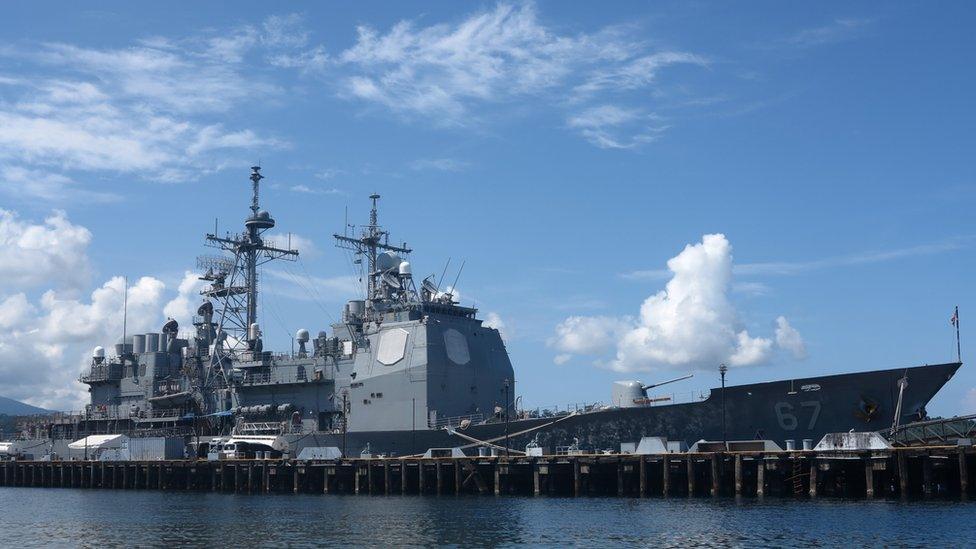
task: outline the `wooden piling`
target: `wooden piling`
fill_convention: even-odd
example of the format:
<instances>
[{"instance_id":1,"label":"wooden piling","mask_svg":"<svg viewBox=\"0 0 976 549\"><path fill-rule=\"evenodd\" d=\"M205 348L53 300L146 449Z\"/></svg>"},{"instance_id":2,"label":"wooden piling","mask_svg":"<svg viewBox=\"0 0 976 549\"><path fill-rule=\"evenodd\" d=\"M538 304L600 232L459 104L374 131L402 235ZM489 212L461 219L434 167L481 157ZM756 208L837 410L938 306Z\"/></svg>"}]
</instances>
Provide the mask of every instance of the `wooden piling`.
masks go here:
<instances>
[{"instance_id":1,"label":"wooden piling","mask_svg":"<svg viewBox=\"0 0 976 549\"><path fill-rule=\"evenodd\" d=\"M908 494L908 472L907 459L904 451L896 451L899 481L900 496L905 498Z\"/></svg>"},{"instance_id":2,"label":"wooden piling","mask_svg":"<svg viewBox=\"0 0 976 549\"><path fill-rule=\"evenodd\" d=\"M639 458L639 464L638 468L639 474L639 497L647 497L647 474L646 467L647 461L646 456L642 455Z\"/></svg>"},{"instance_id":3,"label":"wooden piling","mask_svg":"<svg viewBox=\"0 0 976 549\"><path fill-rule=\"evenodd\" d=\"M538 496L541 494L540 471L540 466L538 462L535 462L532 467L533 475L533 496Z\"/></svg>"},{"instance_id":4,"label":"wooden piling","mask_svg":"<svg viewBox=\"0 0 976 549\"><path fill-rule=\"evenodd\" d=\"M923 474L922 489L924 497L930 497L933 492L933 479L932 460L930 456L927 455L922 457L922 464Z\"/></svg>"},{"instance_id":5,"label":"wooden piling","mask_svg":"<svg viewBox=\"0 0 976 549\"><path fill-rule=\"evenodd\" d=\"M442 463L440 459L435 462L436 478L436 495L440 496L443 492L443 486Z\"/></svg>"},{"instance_id":6,"label":"wooden piling","mask_svg":"<svg viewBox=\"0 0 976 549\"><path fill-rule=\"evenodd\" d=\"M662 496L667 497L670 495L670 461L669 457L666 453L662 460Z\"/></svg>"},{"instance_id":7,"label":"wooden piling","mask_svg":"<svg viewBox=\"0 0 976 549\"><path fill-rule=\"evenodd\" d=\"M757 476L756 474L757 482L756 493L757 497L763 497L765 493L765 456L761 456L756 460L757 464Z\"/></svg>"},{"instance_id":8,"label":"wooden piling","mask_svg":"<svg viewBox=\"0 0 976 549\"><path fill-rule=\"evenodd\" d=\"M741 496L742 492L743 483L742 454L736 453L734 459L734 491L736 496Z\"/></svg>"},{"instance_id":9,"label":"wooden piling","mask_svg":"<svg viewBox=\"0 0 976 549\"><path fill-rule=\"evenodd\" d=\"M407 494L407 477L408 479L407 470L407 465L405 460L400 461L401 470L400 468L401 476L401 494Z\"/></svg>"},{"instance_id":10,"label":"wooden piling","mask_svg":"<svg viewBox=\"0 0 976 549\"><path fill-rule=\"evenodd\" d=\"M579 497L581 494L581 477L580 464L578 459L574 459L572 463L573 473L573 493L574 497Z\"/></svg>"},{"instance_id":11,"label":"wooden piling","mask_svg":"<svg viewBox=\"0 0 976 549\"><path fill-rule=\"evenodd\" d=\"M958 450L958 463L960 482L960 492L962 497L966 498L968 494L968 481L967 458L965 451L965 447L960 446Z\"/></svg>"},{"instance_id":12,"label":"wooden piling","mask_svg":"<svg viewBox=\"0 0 976 549\"><path fill-rule=\"evenodd\" d=\"M870 456L864 458L864 465L865 487L866 487L865 494L869 499L874 497L874 467Z\"/></svg>"},{"instance_id":13,"label":"wooden piling","mask_svg":"<svg viewBox=\"0 0 976 549\"><path fill-rule=\"evenodd\" d=\"M616 492L618 497L622 497L624 495L625 483L625 466L623 462L618 458L616 466L617 472Z\"/></svg>"},{"instance_id":14,"label":"wooden piling","mask_svg":"<svg viewBox=\"0 0 976 549\"><path fill-rule=\"evenodd\" d=\"M818 465L817 460L811 457L809 467L809 494L811 498L817 497L817 477Z\"/></svg>"},{"instance_id":15,"label":"wooden piling","mask_svg":"<svg viewBox=\"0 0 976 549\"><path fill-rule=\"evenodd\" d=\"M719 454L713 453L711 457L711 494L714 498L720 494L720 479Z\"/></svg>"},{"instance_id":16,"label":"wooden piling","mask_svg":"<svg viewBox=\"0 0 976 549\"><path fill-rule=\"evenodd\" d=\"M249 462L247 466L247 491L249 494L253 493L254 471L254 464Z\"/></svg>"},{"instance_id":17,"label":"wooden piling","mask_svg":"<svg viewBox=\"0 0 976 549\"><path fill-rule=\"evenodd\" d=\"M300 489L299 484L299 469L296 463L292 465L293 475L293 493L299 493Z\"/></svg>"},{"instance_id":18,"label":"wooden piling","mask_svg":"<svg viewBox=\"0 0 976 549\"><path fill-rule=\"evenodd\" d=\"M686 463L687 471L688 493L689 497L694 496L695 492L695 479L694 462L692 456L688 454Z\"/></svg>"},{"instance_id":19,"label":"wooden piling","mask_svg":"<svg viewBox=\"0 0 976 549\"><path fill-rule=\"evenodd\" d=\"M390 483L391 485L391 478L390 463L387 459L384 462L383 484L384 482L384 494L388 496L391 492Z\"/></svg>"},{"instance_id":20,"label":"wooden piling","mask_svg":"<svg viewBox=\"0 0 976 549\"><path fill-rule=\"evenodd\" d=\"M496 496L501 494L501 475L500 471L501 467L498 459L493 462L494 484L494 493Z\"/></svg>"},{"instance_id":21,"label":"wooden piling","mask_svg":"<svg viewBox=\"0 0 976 549\"><path fill-rule=\"evenodd\" d=\"M463 490L462 482L461 467L461 460L454 460L453 466L454 480L454 486L455 494L457 495L461 494Z\"/></svg>"},{"instance_id":22,"label":"wooden piling","mask_svg":"<svg viewBox=\"0 0 976 549\"><path fill-rule=\"evenodd\" d=\"M424 468L424 461L420 460L418 463L418 493L423 494L425 490L426 485L425 481Z\"/></svg>"}]
</instances>

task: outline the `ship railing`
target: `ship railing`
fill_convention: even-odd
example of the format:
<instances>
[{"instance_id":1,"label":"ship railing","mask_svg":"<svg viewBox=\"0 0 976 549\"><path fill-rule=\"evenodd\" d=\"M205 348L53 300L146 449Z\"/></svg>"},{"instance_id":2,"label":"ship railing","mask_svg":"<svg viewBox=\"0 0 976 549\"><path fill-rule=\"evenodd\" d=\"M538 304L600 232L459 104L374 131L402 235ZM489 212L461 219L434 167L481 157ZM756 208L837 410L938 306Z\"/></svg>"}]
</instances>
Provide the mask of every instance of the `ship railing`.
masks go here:
<instances>
[{"instance_id":1,"label":"ship railing","mask_svg":"<svg viewBox=\"0 0 976 549\"><path fill-rule=\"evenodd\" d=\"M972 415L936 419L910 423L902 425L893 433L889 430L885 433L893 444L904 446L935 444L948 444L957 439L971 439L976 438L976 414Z\"/></svg>"},{"instance_id":2,"label":"ship railing","mask_svg":"<svg viewBox=\"0 0 976 549\"><path fill-rule=\"evenodd\" d=\"M133 414L129 408L116 405L87 405L83 414L86 419L94 419L98 420L109 419L129 419Z\"/></svg>"},{"instance_id":3,"label":"ship railing","mask_svg":"<svg viewBox=\"0 0 976 549\"><path fill-rule=\"evenodd\" d=\"M471 424L481 423L484 419L483 414L479 413L463 415L441 418L437 418L434 422L428 421L429 428L436 429L441 429L447 427L456 427L460 426L462 422L467 421Z\"/></svg>"}]
</instances>

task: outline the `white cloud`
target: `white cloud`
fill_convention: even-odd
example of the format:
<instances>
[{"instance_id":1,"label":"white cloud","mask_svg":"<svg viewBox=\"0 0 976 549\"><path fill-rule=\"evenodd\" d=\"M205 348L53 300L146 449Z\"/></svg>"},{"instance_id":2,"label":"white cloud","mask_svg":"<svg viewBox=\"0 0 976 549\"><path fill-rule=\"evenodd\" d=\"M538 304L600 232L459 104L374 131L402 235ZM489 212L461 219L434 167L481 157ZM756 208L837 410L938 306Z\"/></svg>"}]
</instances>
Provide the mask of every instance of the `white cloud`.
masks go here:
<instances>
[{"instance_id":1,"label":"white cloud","mask_svg":"<svg viewBox=\"0 0 976 549\"><path fill-rule=\"evenodd\" d=\"M571 316L555 327L555 337L548 339L548 345L567 354L598 354L611 350L618 340L631 326L629 319L622 319L605 316Z\"/></svg>"},{"instance_id":2,"label":"white cloud","mask_svg":"<svg viewBox=\"0 0 976 549\"><path fill-rule=\"evenodd\" d=\"M35 312L35 308L27 299L25 293L19 293L8 297L0 302L0 328L5 329L17 329L24 324L27 318Z\"/></svg>"},{"instance_id":3,"label":"white cloud","mask_svg":"<svg viewBox=\"0 0 976 549\"><path fill-rule=\"evenodd\" d=\"M967 248L973 237L958 237L944 241L886 250L867 251L841 256L837 256L805 261L775 261L735 264L732 272L737 276L786 276L797 275L815 270L871 264L949 252ZM627 272L620 275L623 279L639 281L667 279L670 271L663 269L648 269ZM743 290L747 291L763 288L743 286Z\"/></svg>"},{"instance_id":4,"label":"white cloud","mask_svg":"<svg viewBox=\"0 0 976 549\"><path fill-rule=\"evenodd\" d=\"M81 171L107 171L163 181L188 180L222 168L233 151L284 147L287 143L246 128L228 128L213 119L245 103L275 96L280 90L252 71L246 58L254 52L290 46L298 34L282 35L289 30L289 17L268 20L262 33L248 27L226 30L218 37L204 32L179 40L152 38L121 48L89 48L67 43L39 43L30 48L6 48L0 54L17 64L27 77L0 81L5 101L0 104L0 159L6 163L2 177L34 197L46 200L84 199L107 200L118 196L84 190L69 173Z\"/></svg>"},{"instance_id":5,"label":"white cloud","mask_svg":"<svg viewBox=\"0 0 976 549\"><path fill-rule=\"evenodd\" d=\"M559 354L554 357L553 362L557 365L561 365L566 363L571 360L573 355L569 354Z\"/></svg>"},{"instance_id":6,"label":"white cloud","mask_svg":"<svg viewBox=\"0 0 976 549\"><path fill-rule=\"evenodd\" d=\"M496 329L500 334L505 343L509 341L512 335L512 331L511 328L497 312L488 312L483 322L483 326Z\"/></svg>"},{"instance_id":7,"label":"white cloud","mask_svg":"<svg viewBox=\"0 0 976 549\"><path fill-rule=\"evenodd\" d=\"M186 328L191 327L192 317L196 312L203 300L199 292L207 285L205 281L200 280L200 274L192 271L185 271L184 275L177 288L177 296L165 304L163 308L164 317L176 319L180 326Z\"/></svg>"},{"instance_id":8,"label":"white cloud","mask_svg":"<svg viewBox=\"0 0 976 549\"><path fill-rule=\"evenodd\" d=\"M566 125L578 131L585 139L599 148L612 149L629 149L654 140L668 127L661 124L655 115L645 113L639 109L626 109L611 105L603 105L587 109L569 118Z\"/></svg>"},{"instance_id":9,"label":"white cloud","mask_svg":"<svg viewBox=\"0 0 976 549\"><path fill-rule=\"evenodd\" d=\"M776 320L777 327L775 332L776 342L777 346L792 353L793 357L797 359L805 359L807 354L805 343L799 332L793 328L785 317L779 316Z\"/></svg>"},{"instance_id":10,"label":"white cloud","mask_svg":"<svg viewBox=\"0 0 976 549\"><path fill-rule=\"evenodd\" d=\"M599 95L612 95L619 100L630 93L632 102L645 103L663 68L678 64L705 65L706 59L687 52L651 49L644 37L637 36L632 27L604 27L592 33L568 33L546 26L539 18L534 2L500 2L491 8L473 13L456 22L422 26L415 21L401 20L385 31L365 25L358 27L356 44L330 57L320 45L303 53L277 56L272 59L274 65L323 72L330 81L338 80L340 96L379 106L407 117L421 117L443 126L475 127L482 121L477 108L530 98L541 98L557 108L581 112L568 116L571 128L594 116L589 101ZM648 121L651 115L640 112L627 121L638 127L625 134L620 120L614 132L588 127L581 131L586 139L602 147L628 148L647 142L664 128Z\"/></svg>"},{"instance_id":11,"label":"white cloud","mask_svg":"<svg viewBox=\"0 0 976 549\"><path fill-rule=\"evenodd\" d=\"M271 15L263 23L263 32L261 36L262 42L270 47L281 48L297 48L305 45L308 41L310 33L304 26L304 18L299 14L294 13L285 15Z\"/></svg>"},{"instance_id":12,"label":"white cloud","mask_svg":"<svg viewBox=\"0 0 976 549\"><path fill-rule=\"evenodd\" d=\"M703 236L701 243L686 246L682 252L667 262L668 270L673 274L664 289L643 301L638 317L570 317L556 327L556 335L548 343L562 354L602 355L614 349L615 355L612 359L598 361L599 365L618 371L648 371L664 369L711 369L724 362L732 366L746 366L760 364L770 358L773 342L770 338L752 336L744 327L737 311L729 299L732 277L732 248L723 234L712 234ZM565 362L569 357L559 357L559 361Z\"/></svg>"},{"instance_id":13,"label":"white cloud","mask_svg":"<svg viewBox=\"0 0 976 549\"><path fill-rule=\"evenodd\" d=\"M317 195L344 195L345 193L339 189L332 187L329 188L325 187L312 187L302 184L289 186L289 190L293 192Z\"/></svg>"},{"instance_id":14,"label":"white cloud","mask_svg":"<svg viewBox=\"0 0 976 549\"><path fill-rule=\"evenodd\" d=\"M972 388L968 390L963 399L963 413L966 414L972 413L976 413L976 388Z\"/></svg>"},{"instance_id":15,"label":"white cloud","mask_svg":"<svg viewBox=\"0 0 976 549\"><path fill-rule=\"evenodd\" d=\"M832 22L822 26L800 30L785 40L789 44L800 47L811 47L840 42L851 38L872 21L864 19L838 18Z\"/></svg>"},{"instance_id":16,"label":"white cloud","mask_svg":"<svg viewBox=\"0 0 976 549\"><path fill-rule=\"evenodd\" d=\"M43 170L32 170L17 166L7 166L0 169L0 190L11 196L34 199L55 203L80 203L114 202L122 199L118 194L92 191L82 188L71 178L59 173L54 173Z\"/></svg>"},{"instance_id":17,"label":"white cloud","mask_svg":"<svg viewBox=\"0 0 976 549\"><path fill-rule=\"evenodd\" d=\"M0 301L0 325L5 327L0 333L0 384L4 395L52 409L79 409L86 401L87 393L76 377L90 364L91 349L97 345L110 348L122 334L124 281L122 277L112 277L83 300L52 290L45 292L36 304L30 303L24 294L15 294ZM160 329L165 285L154 277L142 277L128 287L126 328L129 334Z\"/></svg>"},{"instance_id":18,"label":"white cloud","mask_svg":"<svg viewBox=\"0 0 976 549\"><path fill-rule=\"evenodd\" d=\"M0 209L0 278L3 282L3 290L9 291L18 288L32 288L46 283L69 289L80 289L90 282L91 270L86 252L93 236L85 227L72 224L63 211L56 211L39 224L20 220L15 212Z\"/></svg>"},{"instance_id":19,"label":"white cloud","mask_svg":"<svg viewBox=\"0 0 976 549\"><path fill-rule=\"evenodd\" d=\"M469 165L465 162L449 158L436 158L432 159L420 159L413 161L410 165L411 170L422 171L428 170L450 172L456 172L464 170Z\"/></svg>"}]
</instances>

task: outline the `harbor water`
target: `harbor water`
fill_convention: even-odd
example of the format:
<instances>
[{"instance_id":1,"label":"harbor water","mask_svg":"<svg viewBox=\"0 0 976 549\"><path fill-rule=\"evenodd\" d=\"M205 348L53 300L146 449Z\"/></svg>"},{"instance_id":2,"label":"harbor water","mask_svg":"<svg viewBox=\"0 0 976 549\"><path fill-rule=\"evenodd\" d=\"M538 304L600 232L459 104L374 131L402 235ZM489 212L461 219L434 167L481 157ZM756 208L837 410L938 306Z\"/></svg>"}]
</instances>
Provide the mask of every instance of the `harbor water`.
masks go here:
<instances>
[{"instance_id":1,"label":"harbor water","mask_svg":"<svg viewBox=\"0 0 976 549\"><path fill-rule=\"evenodd\" d=\"M400 496L233 495L229 494L100 490L0 488L0 538L4 547L61 547L170 546L179 544L215 546L311 546L315 545L372 546L507 546L521 544L541 546L661 546L665 547L770 546L822 547L827 546L963 546L976 544L976 502L934 501L765 499L609 498L434 497Z\"/></svg>"}]
</instances>

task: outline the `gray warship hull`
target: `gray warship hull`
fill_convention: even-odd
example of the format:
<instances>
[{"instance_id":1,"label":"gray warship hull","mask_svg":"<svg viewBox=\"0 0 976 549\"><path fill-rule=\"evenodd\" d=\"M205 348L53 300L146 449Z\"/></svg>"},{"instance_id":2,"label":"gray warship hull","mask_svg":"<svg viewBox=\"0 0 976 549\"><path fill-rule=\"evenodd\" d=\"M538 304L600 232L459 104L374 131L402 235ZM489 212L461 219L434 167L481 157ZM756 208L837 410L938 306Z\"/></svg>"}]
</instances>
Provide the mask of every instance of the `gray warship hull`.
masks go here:
<instances>
[{"instance_id":1,"label":"gray warship hull","mask_svg":"<svg viewBox=\"0 0 976 549\"><path fill-rule=\"evenodd\" d=\"M892 426L899 398L899 379L909 380L902 397L900 424L925 418L925 406L960 367L961 363L943 364L786 380L725 387L726 439L731 440L770 439L776 441L811 439L816 443L825 433L855 431L884 431ZM625 408L610 408L565 416L527 419L482 424L457 430L463 437L444 429L433 430L350 432L342 434L322 434L296 441L296 446L317 445L345 448L344 455L356 455L367 446L372 453L392 455L420 454L431 448L460 447L470 454L477 451L471 438L504 446L507 431L510 448L520 450L533 440L550 452L577 442L580 449L596 451L606 449L619 450L621 443L636 442L646 435L691 443L700 440L723 440L722 389L713 389L706 400L691 403Z\"/></svg>"}]
</instances>

